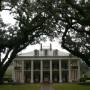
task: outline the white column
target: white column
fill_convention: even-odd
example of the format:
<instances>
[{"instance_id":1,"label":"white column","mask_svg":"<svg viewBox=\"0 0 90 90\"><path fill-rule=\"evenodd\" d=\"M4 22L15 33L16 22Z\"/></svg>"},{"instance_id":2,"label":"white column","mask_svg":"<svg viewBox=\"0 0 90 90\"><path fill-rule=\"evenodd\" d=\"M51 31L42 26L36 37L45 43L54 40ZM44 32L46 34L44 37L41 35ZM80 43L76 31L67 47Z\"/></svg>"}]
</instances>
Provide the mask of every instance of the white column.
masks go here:
<instances>
[{"instance_id":1,"label":"white column","mask_svg":"<svg viewBox=\"0 0 90 90\"><path fill-rule=\"evenodd\" d=\"M78 78L77 77L78 81L80 78L80 60L77 61L78 67L78 74L77 72L78 76L77 74Z\"/></svg>"},{"instance_id":2,"label":"white column","mask_svg":"<svg viewBox=\"0 0 90 90\"><path fill-rule=\"evenodd\" d=\"M69 74L68 79L69 82L72 82L71 77L71 71L70 60L68 60L68 70Z\"/></svg>"},{"instance_id":3,"label":"white column","mask_svg":"<svg viewBox=\"0 0 90 90\"><path fill-rule=\"evenodd\" d=\"M40 64L40 83L43 83L43 61L41 59Z\"/></svg>"},{"instance_id":4,"label":"white column","mask_svg":"<svg viewBox=\"0 0 90 90\"><path fill-rule=\"evenodd\" d=\"M62 81L62 76L61 65L61 60L59 60L59 83L63 82Z\"/></svg>"},{"instance_id":5,"label":"white column","mask_svg":"<svg viewBox=\"0 0 90 90\"><path fill-rule=\"evenodd\" d=\"M21 75L22 73L21 77L22 75L21 82L22 83L24 83L24 60L22 60L22 71Z\"/></svg>"},{"instance_id":6,"label":"white column","mask_svg":"<svg viewBox=\"0 0 90 90\"><path fill-rule=\"evenodd\" d=\"M31 83L34 83L33 76L33 60L31 60Z\"/></svg>"},{"instance_id":7,"label":"white column","mask_svg":"<svg viewBox=\"0 0 90 90\"><path fill-rule=\"evenodd\" d=\"M50 83L52 83L52 60L50 60Z\"/></svg>"}]
</instances>

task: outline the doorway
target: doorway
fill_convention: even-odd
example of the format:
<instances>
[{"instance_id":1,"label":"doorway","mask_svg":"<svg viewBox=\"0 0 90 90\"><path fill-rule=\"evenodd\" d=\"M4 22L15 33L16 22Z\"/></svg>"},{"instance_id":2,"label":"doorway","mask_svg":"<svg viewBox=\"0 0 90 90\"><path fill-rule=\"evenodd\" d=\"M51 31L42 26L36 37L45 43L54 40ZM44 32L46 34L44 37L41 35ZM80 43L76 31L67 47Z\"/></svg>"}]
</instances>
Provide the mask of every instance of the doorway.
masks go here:
<instances>
[{"instance_id":1,"label":"doorway","mask_svg":"<svg viewBox=\"0 0 90 90\"><path fill-rule=\"evenodd\" d=\"M68 82L68 71L62 71L62 82Z\"/></svg>"},{"instance_id":2,"label":"doorway","mask_svg":"<svg viewBox=\"0 0 90 90\"><path fill-rule=\"evenodd\" d=\"M43 74L43 82L48 82L46 83L50 82L50 72L48 71L44 71Z\"/></svg>"}]
</instances>

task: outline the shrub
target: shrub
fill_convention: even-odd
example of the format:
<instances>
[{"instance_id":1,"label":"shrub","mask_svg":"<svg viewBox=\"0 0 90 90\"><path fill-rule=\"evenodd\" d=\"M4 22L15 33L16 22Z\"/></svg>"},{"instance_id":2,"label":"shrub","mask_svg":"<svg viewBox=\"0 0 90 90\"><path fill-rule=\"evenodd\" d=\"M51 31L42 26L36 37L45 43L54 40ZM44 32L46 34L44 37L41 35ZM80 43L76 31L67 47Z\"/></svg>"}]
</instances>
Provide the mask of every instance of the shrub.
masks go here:
<instances>
[{"instance_id":1,"label":"shrub","mask_svg":"<svg viewBox=\"0 0 90 90\"><path fill-rule=\"evenodd\" d=\"M81 79L80 77L80 82L85 82L86 80L86 78L82 77Z\"/></svg>"}]
</instances>

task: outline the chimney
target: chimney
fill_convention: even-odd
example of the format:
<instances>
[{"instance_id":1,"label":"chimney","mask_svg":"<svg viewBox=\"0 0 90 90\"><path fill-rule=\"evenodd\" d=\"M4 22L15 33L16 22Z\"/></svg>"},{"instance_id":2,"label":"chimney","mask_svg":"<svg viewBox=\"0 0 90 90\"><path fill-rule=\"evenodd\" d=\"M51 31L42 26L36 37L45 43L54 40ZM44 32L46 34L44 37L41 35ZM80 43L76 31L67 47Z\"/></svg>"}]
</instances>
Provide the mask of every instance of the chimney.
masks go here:
<instances>
[{"instance_id":1,"label":"chimney","mask_svg":"<svg viewBox=\"0 0 90 90\"><path fill-rule=\"evenodd\" d=\"M50 42L50 50L52 50L52 44Z\"/></svg>"},{"instance_id":2,"label":"chimney","mask_svg":"<svg viewBox=\"0 0 90 90\"><path fill-rule=\"evenodd\" d=\"M41 52L42 50L42 42L41 44Z\"/></svg>"}]
</instances>

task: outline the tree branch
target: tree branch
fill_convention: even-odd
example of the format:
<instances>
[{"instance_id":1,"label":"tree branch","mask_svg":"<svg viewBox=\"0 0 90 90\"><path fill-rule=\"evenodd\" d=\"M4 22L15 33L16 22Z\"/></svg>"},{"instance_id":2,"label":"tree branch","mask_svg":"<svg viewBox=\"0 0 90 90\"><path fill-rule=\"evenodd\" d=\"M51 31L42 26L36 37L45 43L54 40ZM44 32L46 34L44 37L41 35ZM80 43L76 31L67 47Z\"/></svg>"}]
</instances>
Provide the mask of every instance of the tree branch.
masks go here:
<instances>
[{"instance_id":1,"label":"tree branch","mask_svg":"<svg viewBox=\"0 0 90 90\"><path fill-rule=\"evenodd\" d=\"M2 63L3 65L5 61L6 61L11 50L11 48L9 48L6 53L5 57L2 59Z\"/></svg>"},{"instance_id":2,"label":"tree branch","mask_svg":"<svg viewBox=\"0 0 90 90\"><path fill-rule=\"evenodd\" d=\"M90 66L90 62L88 57L83 54L79 53L76 53L68 48L66 46L62 45L63 48L67 50L74 55L83 59L84 62L85 60L85 63L89 66Z\"/></svg>"}]
</instances>

